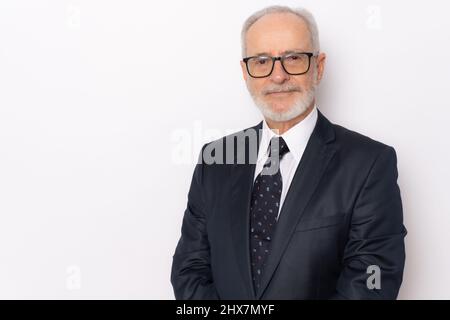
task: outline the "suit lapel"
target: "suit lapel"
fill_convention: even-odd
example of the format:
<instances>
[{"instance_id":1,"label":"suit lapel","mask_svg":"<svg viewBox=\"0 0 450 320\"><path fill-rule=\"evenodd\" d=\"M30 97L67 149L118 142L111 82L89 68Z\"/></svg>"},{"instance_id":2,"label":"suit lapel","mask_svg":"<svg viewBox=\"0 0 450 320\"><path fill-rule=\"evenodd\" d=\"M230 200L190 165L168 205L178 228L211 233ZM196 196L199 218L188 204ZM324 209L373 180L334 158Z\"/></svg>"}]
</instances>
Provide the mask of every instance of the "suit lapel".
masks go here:
<instances>
[{"instance_id":1,"label":"suit lapel","mask_svg":"<svg viewBox=\"0 0 450 320\"><path fill-rule=\"evenodd\" d=\"M275 271L297 225L326 168L335 152L335 147L330 143L334 138L334 131L330 122L318 111L318 119L316 125L305 149L304 153L295 173L279 215L279 219L271 245L271 253L267 259L267 262L263 272L263 276L260 289L257 293L256 298L260 299L268 285Z\"/></svg>"}]
</instances>

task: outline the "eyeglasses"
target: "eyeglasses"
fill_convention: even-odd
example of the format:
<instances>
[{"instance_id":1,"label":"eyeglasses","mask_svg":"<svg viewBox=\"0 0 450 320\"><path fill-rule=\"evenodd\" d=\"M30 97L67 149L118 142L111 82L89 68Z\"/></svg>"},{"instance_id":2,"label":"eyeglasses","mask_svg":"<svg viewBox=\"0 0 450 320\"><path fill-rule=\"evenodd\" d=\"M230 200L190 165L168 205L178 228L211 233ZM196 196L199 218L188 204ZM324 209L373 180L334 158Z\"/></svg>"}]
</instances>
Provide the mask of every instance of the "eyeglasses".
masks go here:
<instances>
[{"instance_id":1,"label":"eyeglasses","mask_svg":"<svg viewBox=\"0 0 450 320\"><path fill-rule=\"evenodd\" d=\"M244 58L243 61L246 65L247 71L250 76L254 78L262 78L270 76L274 68L275 61L279 60L285 72L291 75L299 75L307 73L309 70L311 62L311 57L318 55L310 52L294 52L282 56L274 57L265 55L253 56Z\"/></svg>"}]
</instances>

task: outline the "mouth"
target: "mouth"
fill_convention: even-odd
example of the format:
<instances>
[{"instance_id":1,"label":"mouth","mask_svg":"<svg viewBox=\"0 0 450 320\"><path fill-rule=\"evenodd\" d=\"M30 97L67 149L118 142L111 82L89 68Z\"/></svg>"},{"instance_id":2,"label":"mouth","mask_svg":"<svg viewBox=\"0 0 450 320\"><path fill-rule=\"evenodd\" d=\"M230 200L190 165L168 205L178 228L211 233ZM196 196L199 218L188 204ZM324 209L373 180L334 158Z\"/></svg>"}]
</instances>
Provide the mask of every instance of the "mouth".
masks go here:
<instances>
[{"instance_id":1,"label":"mouth","mask_svg":"<svg viewBox=\"0 0 450 320\"><path fill-rule=\"evenodd\" d=\"M270 92L265 95L272 96L282 96L289 95L295 92L293 91L281 91L277 92Z\"/></svg>"}]
</instances>

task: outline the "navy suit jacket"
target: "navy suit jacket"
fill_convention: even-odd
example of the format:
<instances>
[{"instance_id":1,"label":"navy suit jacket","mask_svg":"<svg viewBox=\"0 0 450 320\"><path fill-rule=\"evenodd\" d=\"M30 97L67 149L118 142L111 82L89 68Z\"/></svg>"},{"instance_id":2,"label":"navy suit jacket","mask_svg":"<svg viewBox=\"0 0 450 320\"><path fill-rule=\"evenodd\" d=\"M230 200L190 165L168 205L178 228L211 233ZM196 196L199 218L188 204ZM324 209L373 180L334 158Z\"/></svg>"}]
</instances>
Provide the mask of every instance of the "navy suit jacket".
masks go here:
<instances>
[{"instance_id":1,"label":"navy suit jacket","mask_svg":"<svg viewBox=\"0 0 450 320\"><path fill-rule=\"evenodd\" d=\"M294 176L282 207L271 245L271 252L264 270L261 288L256 293L252 284L249 239L249 213L255 165L248 157L244 163L238 163L239 150L234 149L236 163L205 163L202 156L209 144L224 145L226 138L238 136L249 130L261 130L262 123L205 145L195 168L188 196L188 201L181 228L181 236L173 256L171 281L176 299L396 299L401 284L405 258L404 238L406 234L403 219L400 191L397 182L397 162L395 150L389 146L332 123L319 110L317 122ZM378 276L378 287L373 288L367 283L376 281L372 276ZM247 142L244 151L249 152L251 146ZM377 275L373 272L374 265L379 271Z\"/></svg>"}]
</instances>

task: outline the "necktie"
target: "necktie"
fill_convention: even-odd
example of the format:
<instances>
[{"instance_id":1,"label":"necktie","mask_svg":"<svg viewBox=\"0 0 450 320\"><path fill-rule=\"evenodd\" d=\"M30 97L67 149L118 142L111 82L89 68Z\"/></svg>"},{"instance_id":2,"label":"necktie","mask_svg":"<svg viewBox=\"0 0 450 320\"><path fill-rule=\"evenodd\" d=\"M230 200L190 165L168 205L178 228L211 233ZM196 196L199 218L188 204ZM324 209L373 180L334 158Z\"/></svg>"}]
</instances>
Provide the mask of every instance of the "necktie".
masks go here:
<instances>
[{"instance_id":1,"label":"necktie","mask_svg":"<svg viewBox=\"0 0 450 320\"><path fill-rule=\"evenodd\" d=\"M250 208L250 247L251 253L252 275L255 290L257 291L260 287L265 262L270 253L270 244L276 225L282 189L282 177L279 168L279 163L283 157L289 150L283 138L281 137L273 137L270 142L269 147L269 157L263 167L262 171L256 178L253 187Z\"/></svg>"}]
</instances>

